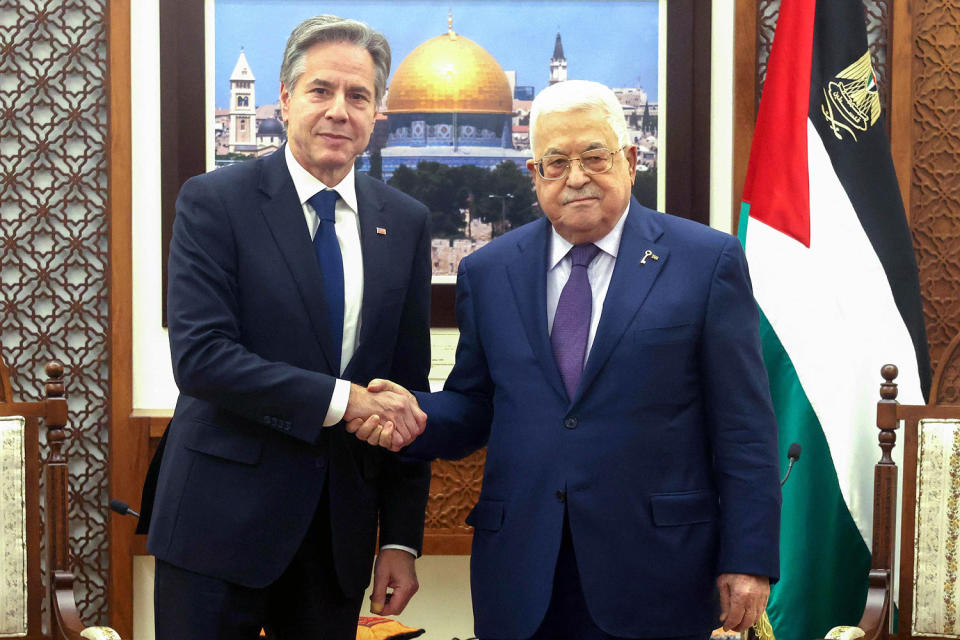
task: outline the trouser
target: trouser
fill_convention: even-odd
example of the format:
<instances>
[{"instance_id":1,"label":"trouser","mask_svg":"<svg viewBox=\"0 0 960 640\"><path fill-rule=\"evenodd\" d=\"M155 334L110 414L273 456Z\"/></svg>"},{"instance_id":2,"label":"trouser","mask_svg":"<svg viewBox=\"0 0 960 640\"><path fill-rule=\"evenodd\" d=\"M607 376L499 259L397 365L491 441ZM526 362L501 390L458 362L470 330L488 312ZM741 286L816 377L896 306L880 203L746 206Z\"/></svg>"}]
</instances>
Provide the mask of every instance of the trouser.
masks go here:
<instances>
[{"instance_id":1,"label":"trouser","mask_svg":"<svg viewBox=\"0 0 960 640\"><path fill-rule=\"evenodd\" d=\"M264 588L251 588L195 573L158 560L155 575L155 627L157 640L255 640L261 629L265 628L270 640L355 640L358 616L364 595L348 596L343 593L338 582L332 556L328 495L325 490L308 532L288 567L277 581Z\"/></svg>"},{"instance_id":2,"label":"trouser","mask_svg":"<svg viewBox=\"0 0 960 640\"><path fill-rule=\"evenodd\" d=\"M562 540L555 571L551 600L546 614L537 631L527 640L637 640L632 638L624 638L607 634L595 624L589 612L583 593L568 521L566 515L564 519ZM672 638L643 640L707 640L710 636L710 632L697 635Z\"/></svg>"}]
</instances>

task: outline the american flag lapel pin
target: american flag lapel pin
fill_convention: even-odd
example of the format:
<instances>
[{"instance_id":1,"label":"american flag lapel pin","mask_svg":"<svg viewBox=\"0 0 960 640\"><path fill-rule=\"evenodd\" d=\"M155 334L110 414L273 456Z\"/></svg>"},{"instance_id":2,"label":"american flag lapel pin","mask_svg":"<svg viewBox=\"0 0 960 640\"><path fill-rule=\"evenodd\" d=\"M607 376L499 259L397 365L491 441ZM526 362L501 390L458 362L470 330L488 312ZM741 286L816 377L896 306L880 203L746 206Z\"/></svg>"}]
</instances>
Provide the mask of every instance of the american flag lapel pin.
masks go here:
<instances>
[{"instance_id":1,"label":"american flag lapel pin","mask_svg":"<svg viewBox=\"0 0 960 640\"><path fill-rule=\"evenodd\" d=\"M385 227L376 227L376 231L377 235L387 236L387 231Z\"/></svg>"}]
</instances>

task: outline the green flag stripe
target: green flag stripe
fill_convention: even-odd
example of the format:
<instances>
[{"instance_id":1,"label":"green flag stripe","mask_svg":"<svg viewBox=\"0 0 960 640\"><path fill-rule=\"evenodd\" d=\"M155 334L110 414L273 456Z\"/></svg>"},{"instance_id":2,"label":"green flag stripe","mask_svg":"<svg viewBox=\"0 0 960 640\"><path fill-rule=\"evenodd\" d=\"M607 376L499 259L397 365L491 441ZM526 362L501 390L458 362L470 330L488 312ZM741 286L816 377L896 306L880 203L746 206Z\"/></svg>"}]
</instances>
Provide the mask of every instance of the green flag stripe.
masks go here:
<instances>
[{"instance_id":1,"label":"green flag stripe","mask_svg":"<svg viewBox=\"0 0 960 640\"><path fill-rule=\"evenodd\" d=\"M865 603L870 562L870 553L843 499L828 444L818 420L803 390L791 361L766 317L761 312L760 333L779 430L779 447L782 461L791 442L799 442L802 447L802 456L784 487L781 527L781 575L784 579L772 588L768 612L779 640L823 637L832 626L843 624L853 625L859 621Z\"/></svg>"}]
</instances>

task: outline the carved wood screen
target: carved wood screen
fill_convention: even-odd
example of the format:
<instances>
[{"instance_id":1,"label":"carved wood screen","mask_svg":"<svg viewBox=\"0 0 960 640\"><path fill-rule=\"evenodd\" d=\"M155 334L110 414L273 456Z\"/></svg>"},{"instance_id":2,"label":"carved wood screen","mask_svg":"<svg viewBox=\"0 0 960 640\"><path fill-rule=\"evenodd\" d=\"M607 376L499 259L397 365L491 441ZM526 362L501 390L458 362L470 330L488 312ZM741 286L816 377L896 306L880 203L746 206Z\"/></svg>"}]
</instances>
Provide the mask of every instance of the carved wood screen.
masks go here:
<instances>
[{"instance_id":1,"label":"carved wood screen","mask_svg":"<svg viewBox=\"0 0 960 640\"><path fill-rule=\"evenodd\" d=\"M893 142L893 151L911 227L918 264L932 367L936 368L950 340L960 332L960 178L960 44L955 37L960 28L960 0L863 0L869 47L878 78L887 131ZM754 37L738 32L737 64L754 70L748 79L738 74L738 90L750 90L753 100L749 107L738 105L735 159L735 205L739 205L739 195L745 176L751 136L781 0L737 0L738 24L754 27ZM960 361L949 365L955 383L960 383ZM904 90L894 95L898 83L903 83ZM904 75L908 78L894 77L894 72Z\"/></svg>"},{"instance_id":2,"label":"carved wood screen","mask_svg":"<svg viewBox=\"0 0 960 640\"><path fill-rule=\"evenodd\" d=\"M960 41L956 38L960 28L960 0L912 1L912 96L911 112L912 168L910 186L910 219L920 276L932 366L936 367L950 340L960 332L960 176ZM949 363L956 398L960 361Z\"/></svg>"},{"instance_id":3,"label":"carved wood screen","mask_svg":"<svg viewBox=\"0 0 960 640\"><path fill-rule=\"evenodd\" d=\"M65 363L69 413L70 503L70 547L78 580L79 609L86 620L105 620L107 609L107 490L109 366L107 168L107 70L105 0L0 0L0 248L0 347L9 366L14 395L24 399L40 398L43 388L23 388L25 381L38 381L45 362L54 358Z\"/></svg>"}]
</instances>

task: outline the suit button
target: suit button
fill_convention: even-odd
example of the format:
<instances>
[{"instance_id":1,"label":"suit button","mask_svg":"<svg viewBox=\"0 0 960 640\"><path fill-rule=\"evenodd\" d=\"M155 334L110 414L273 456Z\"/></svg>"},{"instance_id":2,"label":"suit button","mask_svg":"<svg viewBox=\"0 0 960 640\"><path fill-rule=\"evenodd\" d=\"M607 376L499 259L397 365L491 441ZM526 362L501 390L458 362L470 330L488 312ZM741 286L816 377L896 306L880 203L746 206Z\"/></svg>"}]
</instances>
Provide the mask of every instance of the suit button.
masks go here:
<instances>
[{"instance_id":1,"label":"suit button","mask_svg":"<svg viewBox=\"0 0 960 640\"><path fill-rule=\"evenodd\" d=\"M564 503L566 502L566 495L565 491L559 490L556 492L556 496L559 502Z\"/></svg>"},{"instance_id":2,"label":"suit button","mask_svg":"<svg viewBox=\"0 0 960 640\"><path fill-rule=\"evenodd\" d=\"M578 418L571 416L564 419L564 427L568 429L573 429L577 428L579 423Z\"/></svg>"}]
</instances>

